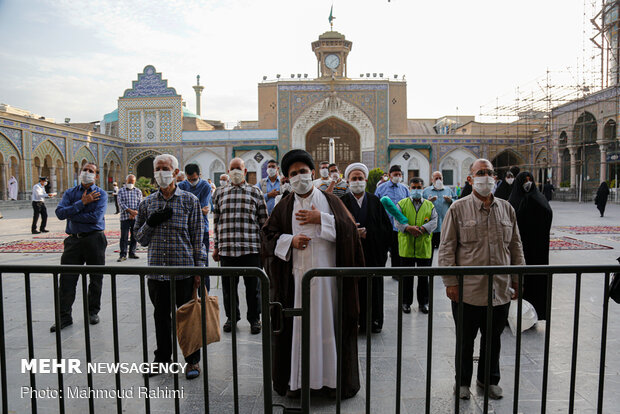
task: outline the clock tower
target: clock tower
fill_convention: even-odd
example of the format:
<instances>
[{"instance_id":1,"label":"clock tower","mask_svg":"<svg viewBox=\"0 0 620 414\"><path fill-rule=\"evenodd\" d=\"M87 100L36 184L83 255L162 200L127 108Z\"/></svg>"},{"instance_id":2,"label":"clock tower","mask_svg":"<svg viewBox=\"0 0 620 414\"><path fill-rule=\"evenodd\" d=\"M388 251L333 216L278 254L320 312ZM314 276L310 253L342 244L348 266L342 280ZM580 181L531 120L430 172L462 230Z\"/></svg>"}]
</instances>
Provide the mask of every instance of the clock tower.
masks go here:
<instances>
[{"instance_id":1,"label":"clock tower","mask_svg":"<svg viewBox=\"0 0 620 414\"><path fill-rule=\"evenodd\" d=\"M317 76L321 78L330 77L347 77L347 57L352 47L352 42L345 39L345 36L335 31L328 31L319 36L317 41L312 42L312 49L317 58Z\"/></svg>"}]
</instances>

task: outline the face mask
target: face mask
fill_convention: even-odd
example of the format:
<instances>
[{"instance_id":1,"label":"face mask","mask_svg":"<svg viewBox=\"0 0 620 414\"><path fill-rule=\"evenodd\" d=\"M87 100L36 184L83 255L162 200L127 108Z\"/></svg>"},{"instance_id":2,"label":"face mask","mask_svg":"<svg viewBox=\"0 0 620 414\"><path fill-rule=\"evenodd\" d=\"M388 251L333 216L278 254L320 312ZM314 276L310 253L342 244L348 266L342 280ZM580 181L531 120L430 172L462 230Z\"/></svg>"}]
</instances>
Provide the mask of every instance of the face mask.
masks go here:
<instances>
[{"instance_id":1,"label":"face mask","mask_svg":"<svg viewBox=\"0 0 620 414\"><path fill-rule=\"evenodd\" d=\"M291 178L290 179L291 189L292 187L293 191L299 195L303 195L309 192L312 188L312 177L310 173L305 174L299 174Z\"/></svg>"},{"instance_id":2,"label":"face mask","mask_svg":"<svg viewBox=\"0 0 620 414\"><path fill-rule=\"evenodd\" d=\"M238 169L234 169L229 172L230 179L232 184L234 185L238 185L242 183L244 179L245 175L244 172Z\"/></svg>"},{"instance_id":3,"label":"face mask","mask_svg":"<svg viewBox=\"0 0 620 414\"><path fill-rule=\"evenodd\" d=\"M194 187L196 186L199 180L196 180L192 181L188 180L191 186Z\"/></svg>"},{"instance_id":4,"label":"face mask","mask_svg":"<svg viewBox=\"0 0 620 414\"><path fill-rule=\"evenodd\" d=\"M319 170L321 177L326 178L329 176L329 170L326 168L322 168Z\"/></svg>"},{"instance_id":5,"label":"face mask","mask_svg":"<svg viewBox=\"0 0 620 414\"><path fill-rule=\"evenodd\" d=\"M220 184L221 186L225 186L228 185L228 181L226 180L220 180Z\"/></svg>"},{"instance_id":6,"label":"face mask","mask_svg":"<svg viewBox=\"0 0 620 414\"><path fill-rule=\"evenodd\" d=\"M333 181L337 181L339 178L339 173L335 172L333 173L331 173L331 178Z\"/></svg>"},{"instance_id":7,"label":"face mask","mask_svg":"<svg viewBox=\"0 0 620 414\"><path fill-rule=\"evenodd\" d=\"M281 193L290 192L291 190L291 185L289 183L285 183L281 185Z\"/></svg>"},{"instance_id":8,"label":"face mask","mask_svg":"<svg viewBox=\"0 0 620 414\"><path fill-rule=\"evenodd\" d=\"M514 178L506 178L505 181L510 185L512 185L514 181Z\"/></svg>"},{"instance_id":9,"label":"face mask","mask_svg":"<svg viewBox=\"0 0 620 414\"><path fill-rule=\"evenodd\" d=\"M531 190L533 183L534 182L528 181L523 184L523 188L525 192L529 192Z\"/></svg>"},{"instance_id":10,"label":"face mask","mask_svg":"<svg viewBox=\"0 0 620 414\"><path fill-rule=\"evenodd\" d=\"M132 190L134 188L134 184L126 184L126 188L130 190Z\"/></svg>"},{"instance_id":11,"label":"face mask","mask_svg":"<svg viewBox=\"0 0 620 414\"><path fill-rule=\"evenodd\" d=\"M160 188L166 188L170 186L170 185L174 180L174 178L173 171L156 171L154 174L156 181Z\"/></svg>"},{"instance_id":12,"label":"face mask","mask_svg":"<svg viewBox=\"0 0 620 414\"><path fill-rule=\"evenodd\" d=\"M422 190L420 189L411 189L410 192L410 194L412 198L418 200L422 198Z\"/></svg>"},{"instance_id":13,"label":"face mask","mask_svg":"<svg viewBox=\"0 0 620 414\"><path fill-rule=\"evenodd\" d=\"M269 177L273 177L277 175L277 169L275 168L268 168L267 171L267 173Z\"/></svg>"},{"instance_id":14,"label":"face mask","mask_svg":"<svg viewBox=\"0 0 620 414\"><path fill-rule=\"evenodd\" d=\"M349 183L349 187L351 191L355 194L359 194L364 192L366 187L366 181L362 180L360 181L352 181Z\"/></svg>"},{"instance_id":15,"label":"face mask","mask_svg":"<svg viewBox=\"0 0 620 414\"><path fill-rule=\"evenodd\" d=\"M473 189L482 197L487 197L491 192L495 184L495 179L491 176L486 176L480 177L476 176L474 179Z\"/></svg>"},{"instance_id":16,"label":"face mask","mask_svg":"<svg viewBox=\"0 0 620 414\"><path fill-rule=\"evenodd\" d=\"M443 183L441 179L437 179L434 184L435 189L440 190L442 190L444 187Z\"/></svg>"},{"instance_id":17,"label":"face mask","mask_svg":"<svg viewBox=\"0 0 620 414\"><path fill-rule=\"evenodd\" d=\"M96 174L85 171L82 171L80 177L81 183L84 184L91 184L95 182L95 178ZM46 181L45 186L47 183Z\"/></svg>"},{"instance_id":18,"label":"face mask","mask_svg":"<svg viewBox=\"0 0 620 414\"><path fill-rule=\"evenodd\" d=\"M395 176L391 178L391 182L394 184L397 184L401 182L402 181L402 177L400 176Z\"/></svg>"}]
</instances>

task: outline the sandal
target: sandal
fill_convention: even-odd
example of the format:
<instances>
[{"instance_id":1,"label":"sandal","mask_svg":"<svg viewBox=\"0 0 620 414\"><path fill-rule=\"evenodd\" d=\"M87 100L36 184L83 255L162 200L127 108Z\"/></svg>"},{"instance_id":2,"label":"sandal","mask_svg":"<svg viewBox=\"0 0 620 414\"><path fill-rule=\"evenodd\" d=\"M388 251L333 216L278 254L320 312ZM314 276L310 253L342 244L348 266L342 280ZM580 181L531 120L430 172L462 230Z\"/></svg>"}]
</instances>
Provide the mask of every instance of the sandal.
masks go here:
<instances>
[{"instance_id":1,"label":"sandal","mask_svg":"<svg viewBox=\"0 0 620 414\"><path fill-rule=\"evenodd\" d=\"M198 363L194 364L192 364L188 366L186 373L186 379L190 380L193 379L197 378L200 374L200 367Z\"/></svg>"}]
</instances>

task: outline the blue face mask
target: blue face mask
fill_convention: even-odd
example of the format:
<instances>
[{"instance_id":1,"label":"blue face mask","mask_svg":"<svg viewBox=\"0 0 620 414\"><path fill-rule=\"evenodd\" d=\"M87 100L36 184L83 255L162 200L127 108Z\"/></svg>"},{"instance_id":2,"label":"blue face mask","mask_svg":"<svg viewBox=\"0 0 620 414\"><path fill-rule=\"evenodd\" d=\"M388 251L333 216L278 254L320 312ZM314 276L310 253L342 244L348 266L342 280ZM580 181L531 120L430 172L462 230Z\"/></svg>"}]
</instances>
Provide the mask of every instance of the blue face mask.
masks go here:
<instances>
[{"instance_id":1,"label":"blue face mask","mask_svg":"<svg viewBox=\"0 0 620 414\"><path fill-rule=\"evenodd\" d=\"M410 196L414 199L418 200L422 198L422 192L424 192L420 189L411 189L410 192Z\"/></svg>"}]
</instances>

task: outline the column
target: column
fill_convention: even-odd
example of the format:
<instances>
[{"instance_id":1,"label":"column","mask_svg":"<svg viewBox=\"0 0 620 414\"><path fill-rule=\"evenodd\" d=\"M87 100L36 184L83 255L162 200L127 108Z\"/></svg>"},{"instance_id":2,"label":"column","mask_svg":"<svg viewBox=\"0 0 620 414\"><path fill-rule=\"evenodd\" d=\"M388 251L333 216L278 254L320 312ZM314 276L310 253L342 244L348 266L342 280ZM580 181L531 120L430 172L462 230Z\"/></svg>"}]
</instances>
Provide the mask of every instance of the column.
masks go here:
<instances>
[{"instance_id":1,"label":"column","mask_svg":"<svg viewBox=\"0 0 620 414\"><path fill-rule=\"evenodd\" d=\"M4 199L6 200L10 199L8 197L8 192L9 188L8 185L8 181L11 175L10 172L9 164L5 163L3 167L3 174L4 194ZM10 164L10 157L8 161Z\"/></svg>"},{"instance_id":2,"label":"column","mask_svg":"<svg viewBox=\"0 0 620 414\"><path fill-rule=\"evenodd\" d=\"M599 143L600 153L600 182L605 181L606 181L607 173L607 165L606 158L607 154L606 153L607 147L604 143Z\"/></svg>"},{"instance_id":3,"label":"column","mask_svg":"<svg viewBox=\"0 0 620 414\"><path fill-rule=\"evenodd\" d=\"M569 146L571 147L568 147L570 155L570 175L571 173L570 180L570 185L572 189L576 188L576 183L577 161L576 157L577 153L577 147L573 146Z\"/></svg>"},{"instance_id":4,"label":"column","mask_svg":"<svg viewBox=\"0 0 620 414\"><path fill-rule=\"evenodd\" d=\"M4 164L0 164L0 188L2 188L2 194L0 195L0 199L4 200L8 200L8 180L6 172L6 165Z\"/></svg>"},{"instance_id":5,"label":"column","mask_svg":"<svg viewBox=\"0 0 620 414\"><path fill-rule=\"evenodd\" d=\"M56 169L53 165L49 167L50 175L51 192L55 192L55 191L57 188Z\"/></svg>"},{"instance_id":6,"label":"column","mask_svg":"<svg viewBox=\"0 0 620 414\"><path fill-rule=\"evenodd\" d=\"M562 150L558 149L558 168L556 168L556 172L557 176L556 177L558 187L559 185L562 181L563 181L565 177L563 177L563 154Z\"/></svg>"}]
</instances>

